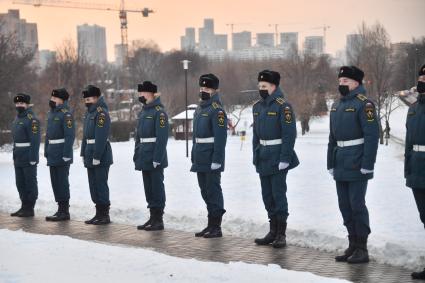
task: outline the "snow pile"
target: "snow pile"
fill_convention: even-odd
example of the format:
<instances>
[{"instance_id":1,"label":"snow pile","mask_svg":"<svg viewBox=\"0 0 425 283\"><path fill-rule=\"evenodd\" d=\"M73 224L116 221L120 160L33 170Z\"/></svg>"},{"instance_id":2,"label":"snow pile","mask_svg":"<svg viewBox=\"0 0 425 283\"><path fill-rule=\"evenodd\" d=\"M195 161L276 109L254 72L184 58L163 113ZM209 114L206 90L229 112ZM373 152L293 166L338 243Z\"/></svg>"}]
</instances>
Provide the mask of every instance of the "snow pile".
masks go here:
<instances>
[{"instance_id":1,"label":"snow pile","mask_svg":"<svg viewBox=\"0 0 425 283\"><path fill-rule=\"evenodd\" d=\"M0 230L0 282L105 282L164 282L286 282L308 283L319 282L348 282L343 280L320 277L310 273L285 270L276 265L267 266L234 262L228 264L211 262L203 262L192 259L183 259L169 256L143 249L118 246L111 246L78 240L62 236L51 236L30 234L19 231Z\"/></svg>"}]
</instances>

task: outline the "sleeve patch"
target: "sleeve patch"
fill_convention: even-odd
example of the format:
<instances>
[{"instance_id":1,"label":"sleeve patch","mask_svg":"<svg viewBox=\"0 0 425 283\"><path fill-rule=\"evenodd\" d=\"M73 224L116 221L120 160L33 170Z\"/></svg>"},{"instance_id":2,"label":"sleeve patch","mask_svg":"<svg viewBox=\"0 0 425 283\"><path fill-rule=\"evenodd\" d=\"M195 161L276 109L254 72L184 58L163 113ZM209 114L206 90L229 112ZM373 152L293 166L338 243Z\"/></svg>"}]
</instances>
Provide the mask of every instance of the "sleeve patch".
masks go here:
<instances>
[{"instance_id":1,"label":"sleeve patch","mask_svg":"<svg viewBox=\"0 0 425 283\"><path fill-rule=\"evenodd\" d=\"M375 120L375 108L373 104L369 102L367 104L366 102L365 110L367 121L371 122Z\"/></svg>"},{"instance_id":2,"label":"sleeve patch","mask_svg":"<svg viewBox=\"0 0 425 283\"><path fill-rule=\"evenodd\" d=\"M217 115L218 119L218 125L222 127L224 127L225 120L225 116L223 111L219 111Z\"/></svg>"},{"instance_id":3,"label":"sleeve patch","mask_svg":"<svg viewBox=\"0 0 425 283\"><path fill-rule=\"evenodd\" d=\"M100 113L98 118L97 125L99 127L104 127L105 122L106 118L106 116L103 112L101 113Z\"/></svg>"},{"instance_id":4,"label":"sleeve patch","mask_svg":"<svg viewBox=\"0 0 425 283\"><path fill-rule=\"evenodd\" d=\"M285 122L289 124L292 123L293 117L292 112L290 108L290 106L289 108L288 106L284 108L284 114Z\"/></svg>"},{"instance_id":5,"label":"sleeve patch","mask_svg":"<svg viewBox=\"0 0 425 283\"><path fill-rule=\"evenodd\" d=\"M166 117L164 113L161 113L159 117L159 124L160 128L164 128L166 126L167 120L166 122Z\"/></svg>"},{"instance_id":6,"label":"sleeve patch","mask_svg":"<svg viewBox=\"0 0 425 283\"><path fill-rule=\"evenodd\" d=\"M72 128L73 126L73 120L71 115L66 115L65 121L67 128Z\"/></svg>"},{"instance_id":7,"label":"sleeve patch","mask_svg":"<svg viewBox=\"0 0 425 283\"><path fill-rule=\"evenodd\" d=\"M32 120L32 122L31 129L34 134L38 133L39 129L39 126L37 120L33 119L35 120Z\"/></svg>"}]
</instances>

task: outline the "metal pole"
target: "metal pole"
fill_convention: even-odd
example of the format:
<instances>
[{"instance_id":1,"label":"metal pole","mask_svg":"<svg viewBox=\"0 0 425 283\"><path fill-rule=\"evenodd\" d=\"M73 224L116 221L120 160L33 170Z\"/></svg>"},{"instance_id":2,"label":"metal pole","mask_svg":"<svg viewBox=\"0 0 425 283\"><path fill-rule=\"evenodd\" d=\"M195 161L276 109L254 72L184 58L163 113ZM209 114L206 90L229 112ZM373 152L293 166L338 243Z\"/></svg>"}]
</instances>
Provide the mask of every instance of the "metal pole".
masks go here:
<instances>
[{"instance_id":1,"label":"metal pole","mask_svg":"<svg viewBox=\"0 0 425 283\"><path fill-rule=\"evenodd\" d=\"M187 69L185 69L185 105L186 109L185 114L185 130L186 148L186 157L189 157L188 150L189 152L188 137L188 99L187 92L188 94L187 79Z\"/></svg>"}]
</instances>

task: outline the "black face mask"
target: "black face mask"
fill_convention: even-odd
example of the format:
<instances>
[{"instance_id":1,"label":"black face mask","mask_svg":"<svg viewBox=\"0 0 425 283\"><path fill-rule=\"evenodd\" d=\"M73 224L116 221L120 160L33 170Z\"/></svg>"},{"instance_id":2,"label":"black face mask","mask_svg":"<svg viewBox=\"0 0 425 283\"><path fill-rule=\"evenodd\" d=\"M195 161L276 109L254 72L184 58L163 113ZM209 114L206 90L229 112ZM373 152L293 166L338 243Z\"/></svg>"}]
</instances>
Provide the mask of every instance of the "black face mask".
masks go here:
<instances>
[{"instance_id":1,"label":"black face mask","mask_svg":"<svg viewBox=\"0 0 425 283\"><path fill-rule=\"evenodd\" d=\"M338 89L341 95L344 96L348 95L350 92L349 87L346 85L339 85Z\"/></svg>"},{"instance_id":2,"label":"black face mask","mask_svg":"<svg viewBox=\"0 0 425 283\"><path fill-rule=\"evenodd\" d=\"M49 107L53 110L56 106L56 102L55 102L51 100L49 100Z\"/></svg>"},{"instance_id":3,"label":"black face mask","mask_svg":"<svg viewBox=\"0 0 425 283\"><path fill-rule=\"evenodd\" d=\"M92 103L85 103L85 105L88 109L89 108L94 104Z\"/></svg>"},{"instance_id":4,"label":"black face mask","mask_svg":"<svg viewBox=\"0 0 425 283\"><path fill-rule=\"evenodd\" d=\"M419 81L418 80L417 87L417 92L421 94L424 93L425 93L425 82Z\"/></svg>"},{"instance_id":5,"label":"black face mask","mask_svg":"<svg viewBox=\"0 0 425 283\"><path fill-rule=\"evenodd\" d=\"M143 96L142 96L138 98L139 102L140 102L145 105L146 105L147 101L147 99Z\"/></svg>"},{"instance_id":6,"label":"black face mask","mask_svg":"<svg viewBox=\"0 0 425 283\"><path fill-rule=\"evenodd\" d=\"M211 96L210 93L202 91L199 93L199 98L200 96L201 100L205 101L210 99Z\"/></svg>"},{"instance_id":7,"label":"black face mask","mask_svg":"<svg viewBox=\"0 0 425 283\"><path fill-rule=\"evenodd\" d=\"M16 106L18 107L15 107L17 112L20 113L22 113L26 110L25 107L21 106Z\"/></svg>"},{"instance_id":8,"label":"black face mask","mask_svg":"<svg viewBox=\"0 0 425 283\"><path fill-rule=\"evenodd\" d=\"M259 90L259 95L264 99L266 99L269 95L268 90L264 90L263 89Z\"/></svg>"}]
</instances>

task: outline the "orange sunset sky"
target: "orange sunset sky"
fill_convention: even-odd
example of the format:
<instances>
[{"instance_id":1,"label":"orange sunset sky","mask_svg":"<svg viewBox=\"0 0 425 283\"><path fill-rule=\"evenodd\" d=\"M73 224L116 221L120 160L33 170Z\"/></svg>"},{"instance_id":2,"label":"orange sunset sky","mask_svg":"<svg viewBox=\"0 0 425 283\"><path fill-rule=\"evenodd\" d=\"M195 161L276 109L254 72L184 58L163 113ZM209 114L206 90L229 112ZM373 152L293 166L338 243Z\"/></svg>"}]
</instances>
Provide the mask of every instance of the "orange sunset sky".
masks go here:
<instances>
[{"instance_id":1,"label":"orange sunset sky","mask_svg":"<svg viewBox=\"0 0 425 283\"><path fill-rule=\"evenodd\" d=\"M274 32L274 28L268 25L278 23L280 32L291 31L300 31L300 45L302 37L310 35L322 35L322 29L311 29L325 24L331 26L327 34L327 52L333 54L345 46L346 34L354 32L363 20L370 24L380 21L387 29L393 42L408 41L414 37L425 36L425 0L298 0L294 1L286 0L264 0L260 1L228 0L203 1L189 0L148 0L144 1L126 0L127 7L149 7L156 11L147 18L143 18L140 14L129 14L129 42L136 39L151 39L158 43L164 52L174 48L180 48L180 37L184 32L184 28L190 26L198 28L202 26L204 18L215 18L215 33L225 33L230 34L230 28L225 23L248 23L244 25L236 25L234 31L250 30L254 33L259 32ZM114 57L113 45L120 42L120 26L117 12L54 8L45 7L37 8L31 6L17 5L9 0L0 0L0 13L5 13L9 9L20 9L22 18L38 24L39 49L55 49L64 39L71 38L75 41L76 37L76 26L84 23L100 25L106 27L108 60L112 61ZM81 0L68 0L75 2L104 3L114 5L118 5L119 0L93 0L89 1Z\"/></svg>"}]
</instances>

